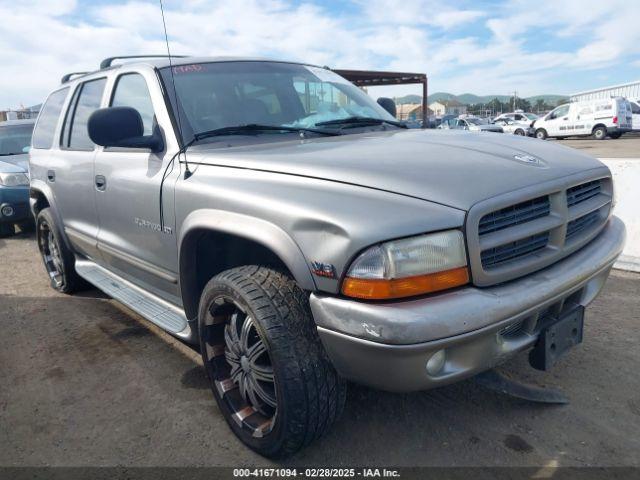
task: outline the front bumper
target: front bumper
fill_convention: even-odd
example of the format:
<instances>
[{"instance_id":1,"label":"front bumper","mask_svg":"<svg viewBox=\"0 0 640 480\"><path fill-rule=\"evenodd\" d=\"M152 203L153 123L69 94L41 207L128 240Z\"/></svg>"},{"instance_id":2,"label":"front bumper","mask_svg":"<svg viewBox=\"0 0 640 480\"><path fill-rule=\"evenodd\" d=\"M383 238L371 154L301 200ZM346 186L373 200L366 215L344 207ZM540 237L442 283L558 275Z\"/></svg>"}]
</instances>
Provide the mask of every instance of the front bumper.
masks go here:
<instances>
[{"instance_id":1,"label":"front bumper","mask_svg":"<svg viewBox=\"0 0 640 480\"><path fill-rule=\"evenodd\" d=\"M0 186L0 223L20 223L30 218L29 195L29 187L4 187ZM13 212L11 215L3 215L2 212L4 206L10 207Z\"/></svg>"},{"instance_id":2,"label":"front bumper","mask_svg":"<svg viewBox=\"0 0 640 480\"><path fill-rule=\"evenodd\" d=\"M625 245L625 227L621 220L613 216L601 233L583 248L566 258L540 271L503 284L484 288L468 287L416 300L387 303L367 303L318 294L311 294L311 306L320 337L333 364L341 375L356 382L391 391L408 391L423 390L454 382L491 368L518 352L530 348L536 342L543 319L551 315L556 316L579 305L586 306L595 298L603 286L613 264ZM445 351L445 364L437 374L428 374L426 367L428 360L441 349Z\"/></svg>"}]
</instances>

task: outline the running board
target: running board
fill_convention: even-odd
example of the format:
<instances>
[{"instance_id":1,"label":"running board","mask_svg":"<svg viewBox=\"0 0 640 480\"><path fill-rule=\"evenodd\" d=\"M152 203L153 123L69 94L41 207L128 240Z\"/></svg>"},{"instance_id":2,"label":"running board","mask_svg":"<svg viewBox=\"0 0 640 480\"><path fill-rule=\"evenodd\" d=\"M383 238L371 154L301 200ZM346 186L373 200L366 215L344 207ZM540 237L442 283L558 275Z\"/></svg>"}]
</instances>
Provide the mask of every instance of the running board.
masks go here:
<instances>
[{"instance_id":1,"label":"running board","mask_svg":"<svg viewBox=\"0 0 640 480\"><path fill-rule=\"evenodd\" d=\"M75 263L75 269L80 276L97 288L120 302L146 319L172 334L187 341L192 341L192 332L189 324L184 314L181 310L156 296L147 292L91 261L77 259Z\"/></svg>"}]
</instances>

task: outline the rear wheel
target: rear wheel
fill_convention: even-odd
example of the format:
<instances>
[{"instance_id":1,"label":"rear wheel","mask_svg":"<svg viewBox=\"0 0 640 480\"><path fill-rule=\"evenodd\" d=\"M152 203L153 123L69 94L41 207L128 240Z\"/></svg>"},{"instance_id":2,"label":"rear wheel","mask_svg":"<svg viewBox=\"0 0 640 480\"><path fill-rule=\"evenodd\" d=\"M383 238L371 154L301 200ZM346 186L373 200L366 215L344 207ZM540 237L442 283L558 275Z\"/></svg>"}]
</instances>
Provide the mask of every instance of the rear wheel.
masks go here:
<instances>
[{"instance_id":1,"label":"rear wheel","mask_svg":"<svg viewBox=\"0 0 640 480\"><path fill-rule=\"evenodd\" d=\"M598 126L593 129L592 135L595 140L603 140L605 139L607 135L607 131L606 127L602 126Z\"/></svg>"},{"instance_id":2,"label":"rear wheel","mask_svg":"<svg viewBox=\"0 0 640 480\"><path fill-rule=\"evenodd\" d=\"M521 136L525 136L525 131L521 129L516 129L514 133L516 135Z\"/></svg>"},{"instance_id":3,"label":"rear wheel","mask_svg":"<svg viewBox=\"0 0 640 480\"><path fill-rule=\"evenodd\" d=\"M548 137L547 133L545 129L544 129L541 128L536 130L535 135L537 139L544 140Z\"/></svg>"},{"instance_id":4,"label":"rear wheel","mask_svg":"<svg viewBox=\"0 0 640 480\"><path fill-rule=\"evenodd\" d=\"M36 234L38 245L44 264L45 268L50 279L51 287L60 292L69 294L84 289L87 285L75 270L75 259L73 254L68 248L62 239L58 228L56 227L54 219L49 208L45 208L38 214L36 222Z\"/></svg>"},{"instance_id":5,"label":"rear wheel","mask_svg":"<svg viewBox=\"0 0 640 480\"><path fill-rule=\"evenodd\" d=\"M199 307L199 328L202 357L214 396L223 415L233 431L245 444L262 455L273 458L280 458L292 454L325 433L340 414L345 401L346 385L332 367L319 340L311 314L307 295L287 275L265 267L255 266L244 266L225 271L212 279L204 288Z\"/></svg>"}]
</instances>

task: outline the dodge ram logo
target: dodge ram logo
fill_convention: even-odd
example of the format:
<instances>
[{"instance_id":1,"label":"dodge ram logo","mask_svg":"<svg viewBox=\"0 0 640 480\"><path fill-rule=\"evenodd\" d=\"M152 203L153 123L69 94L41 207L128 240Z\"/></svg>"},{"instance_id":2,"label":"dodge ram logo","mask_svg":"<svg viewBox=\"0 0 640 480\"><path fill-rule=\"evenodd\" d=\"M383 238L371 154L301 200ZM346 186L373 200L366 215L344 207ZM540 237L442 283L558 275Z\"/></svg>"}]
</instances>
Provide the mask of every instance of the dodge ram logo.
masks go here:
<instances>
[{"instance_id":1,"label":"dodge ram logo","mask_svg":"<svg viewBox=\"0 0 640 480\"><path fill-rule=\"evenodd\" d=\"M543 166L545 165L543 161L538 158L531 155L525 154L516 154L515 156L514 154L514 159L518 161L529 165L536 166Z\"/></svg>"}]
</instances>

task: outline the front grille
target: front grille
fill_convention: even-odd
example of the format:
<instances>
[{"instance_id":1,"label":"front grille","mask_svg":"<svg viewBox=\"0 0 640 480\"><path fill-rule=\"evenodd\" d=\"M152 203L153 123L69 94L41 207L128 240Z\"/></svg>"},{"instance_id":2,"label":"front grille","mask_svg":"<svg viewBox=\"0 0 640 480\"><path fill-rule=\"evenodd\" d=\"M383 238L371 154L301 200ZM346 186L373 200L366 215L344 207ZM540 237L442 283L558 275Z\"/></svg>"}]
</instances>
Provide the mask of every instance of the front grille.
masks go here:
<instances>
[{"instance_id":1,"label":"front grille","mask_svg":"<svg viewBox=\"0 0 640 480\"><path fill-rule=\"evenodd\" d=\"M549 232L545 232L540 234L535 235L493 248L485 250L481 253L482 266L486 269L494 268L504 263L529 255L546 247L549 240Z\"/></svg>"},{"instance_id":2,"label":"front grille","mask_svg":"<svg viewBox=\"0 0 640 480\"><path fill-rule=\"evenodd\" d=\"M612 199L612 184L610 176L603 172L603 177L594 179L582 177L582 181L575 181L567 186L566 178L546 183L536 191L533 186L523 190L521 197L516 191L482 201L469 210L466 228L468 252L474 284L478 286L489 286L520 277L553 264L588 243L604 225L609 216Z\"/></svg>"},{"instance_id":3,"label":"front grille","mask_svg":"<svg viewBox=\"0 0 640 480\"><path fill-rule=\"evenodd\" d=\"M571 221L567 225L566 239L569 240L598 222L601 213L597 210Z\"/></svg>"},{"instance_id":4,"label":"front grille","mask_svg":"<svg viewBox=\"0 0 640 480\"><path fill-rule=\"evenodd\" d=\"M490 213L482 217L479 224L479 235L483 235L528 222L548 215L550 211L549 196L543 196L537 198L516 204Z\"/></svg>"},{"instance_id":5,"label":"front grille","mask_svg":"<svg viewBox=\"0 0 640 480\"><path fill-rule=\"evenodd\" d=\"M568 207L571 207L588 200L600 194L602 189L602 180L599 179L569 188L567 191L567 203Z\"/></svg>"}]
</instances>

